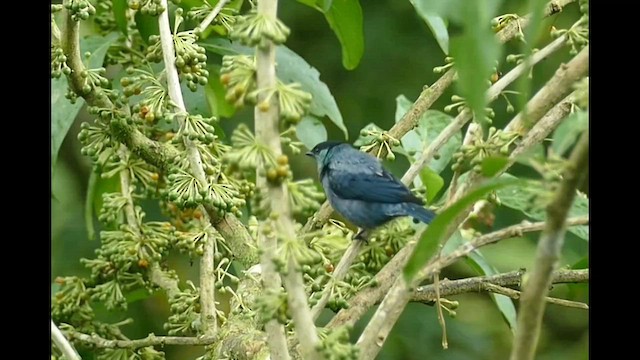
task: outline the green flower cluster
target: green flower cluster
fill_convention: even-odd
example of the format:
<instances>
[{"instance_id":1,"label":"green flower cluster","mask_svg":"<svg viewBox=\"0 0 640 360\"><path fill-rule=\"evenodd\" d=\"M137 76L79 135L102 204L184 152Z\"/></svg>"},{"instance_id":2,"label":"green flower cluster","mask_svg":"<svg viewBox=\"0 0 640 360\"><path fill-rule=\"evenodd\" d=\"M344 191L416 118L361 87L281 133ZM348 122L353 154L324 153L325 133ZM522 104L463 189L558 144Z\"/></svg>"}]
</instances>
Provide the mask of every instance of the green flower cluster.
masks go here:
<instances>
[{"instance_id":1,"label":"green flower cluster","mask_svg":"<svg viewBox=\"0 0 640 360\"><path fill-rule=\"evenodd\" d=\"M474 136L471 144L464 145L453 155L454 163L451 170L462 173L471 169L476 172L480 172L482 160L489 156L498 155L508 155L512 149L516 140L520 137L516 132L505 132L490 126L487 140L483 140L481 136Z\"/></svg>"},{"instance_id":2,"label":"green flower cluster","mask_svg":"<svg viewBox=\"0 0 640 360\"><path fill-rule=\"evenodd\" d=\"M74 21L87 20L90 16L95 14L96 10L89 0L64 0L62 5L68 10L71 16Z\"/></svg>"},{"instance_id":3,"label":"green flower cluster","mask_svg":"<svg viewBox=\"0 0 640 360\"><path fill-rule=\"evenodd\" d=\"M256 46L260 48L264 48L268 45L270 41L276 44L281 44L285 42L290 32L289 28L278 19L274 17L269 17L255 11L253 11L246 15L236 17L236 24L231 30L229 35L231 39L239 41L243 44L251 47Z\"/></svg>"}]
</instances>

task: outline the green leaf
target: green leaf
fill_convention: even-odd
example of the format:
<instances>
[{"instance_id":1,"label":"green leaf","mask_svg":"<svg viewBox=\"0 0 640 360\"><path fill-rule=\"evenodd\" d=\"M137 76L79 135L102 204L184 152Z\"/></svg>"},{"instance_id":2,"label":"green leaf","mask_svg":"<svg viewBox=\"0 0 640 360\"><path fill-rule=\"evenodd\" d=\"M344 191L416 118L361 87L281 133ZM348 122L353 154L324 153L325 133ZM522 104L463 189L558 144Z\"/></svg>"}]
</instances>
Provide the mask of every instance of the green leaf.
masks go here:
<instances>
[{"instance_id":1,"label":"green leaf","mask_svg":"<svg viewBox=\"0 0 640 360\"><path fill-rule=\"evenodd\" d=\"M427 110L419 119L417 127L406 134L401 140L403 148L410 154L412 153L417 154L409 157L410 161L415 159L453 120L452 116L436 110ZM445 169L456 151L462 145L462 136L459 131L445 143L438 152L438 159L432 159L427 166L431 168L437 175ZM411 107L412 102L403 95L399 95L396 99L396 109L395 118L397 123Z\"/></svg>"},{"instance_id":2,"label":"green leaf","mask_svg":"<svg viewBox=\"0 0 640 360\"><path fill-rule=\"evenodd\" d=\"M449 54L449 37L446 23L442 17L436 13L432 12L426 11L424 6L422 6L422 1L418 0L410 0L416 11L423 19L427 24L439 45L443 52L447 55ZM421 3L418 6L417 3Z\"/></svg>"},{"instance_id":3,"label":"green leaf","mask_svg":"<svg viewBox=\"0 0 640 360\"><path fill-rule=\"evenodd\" d=\"M571 269L585 269L589 268L589 257L587 256L585 256L571 266Z\"/></svg>"},{"instance_id":4,"label":"green leaf","mask_svg":"<svg viewBox=\"0 0 640 360\"><path fill-rule=\"evenodd\" d=\"M149 37L152 35L159 35L158 17L149 15L142 14L141 12L137 11L135 15L135 23L138 30L144 42L148 44L149 42Z\"/></svg>"},{"instance_id":5,"label":"green leaf","mask_svg":"<svg viewBox=\"0 0 640 360\"><path fill-rule=\"evenodd\" d=\"M489 78L501 53L501 48L489 25L497 10L500 0L479 0L467 2L460 10L462 17L464 30L462 36L452 39L451 46L451 52L455 60L454 65L458 72L458 82L462 95L482 126L485 134L487 133L488 123L485 118L485 112L486 100L485 93L489 86Z\"/></svg>"},{"instance_id":6,"label":"green leaf","mask_svg":"<svg viewBox=\"0 0 640 360\"><path fill-rule=\"evenodd\" d=\"M126 12L128 8L127 0L112 0L112 9L117 27L121 30L123 34L127 35L128 33L127 21Z\"/></svg>"},{"instance_id":7,"label":"green leaf","mask_svg":"<svg viewBox=\"0 0 640 360\"><path fill-rule=\"evenodd\" d=\"M51 80L51 174L53 175L59 149L78 113L84 104L84 100L79 97L73 105L64 97L67 92L68 84L66 77L63 76L59 78ZM97 68L103 66L104 57L109 47L118 36L116 33L111 33L104 37L95 35L84 38L80 40L80 48L82 53L91 52L88 62L88 68Z\"/></svg>"},{"instance_id":8,"label":"green leaf","mask_svg":"<svg viewBox=\"0 0 640 360\"><path fill-rule=\"evenodd\" d=\"M407 282L411 283L418 272L428 263L447 234L449 226L457 216L489 193L498 189L511 185L522 183L519 179L493 179L480 186L463 197L437 215L421 236L403 271L404 277Z\"/></svg>"},{"instance_id":9,"label":"green leaf","mask_svg":"<svg viewBox=\"0 0 640 360\"><path fill-rule=\"evenodd\" d=\"M285 83L294 82L299 82L304 90L310 93L313 98L309 113L319 118L326 116L344 133L346 139L348 139L348 131L345 125L341 114L334 98L326 84L320 80L320 73L310 65L301 57L287 47L279 46L276 51L276 61L277 65L276 72L279 79Z\"/></svg>"},{"instance_id":10,"label":"green leaf","mask_svg":"<svg viewBox=\"0 0 640 360\"><path fill-rule=\"evenodd\" d=\"M554 152L559 155L565 154L575 143L582 132L588 128L588 112L581 110L570 115L558 126L553 135L553 141L551 145Z\"/></svg>"},{"instance_id":11,"label":"green leaf","mask_svg":"<svg viewBox=\"0 0 640 360\"><path fill-rule=\"evenodd\" d=\"M436 196L443 187L444 185L444 179L434 171L428 167L424 167L420 172L419 176L422 184L426 187L427 203L430 205Z\"/></svg>"},{"instance_id":12,"label":"green leaf","mask_svg":"<svg viewBox=\"0 0 640 360\"><path fill-rule=\"evenodd\" d=\"M297 82L300 83L303 90L310 93L313 99L308 113L322 120L326 115L343 132L346 138L348 138L348 132L335 100L326 84L319 79L320 75L318 71L307 63L304 59L288 48L283 46L278 46L276 50L276 61L277 65L276 69L277 77L285 83ZM254 49L235 43L230 43L227 39L208 39L200 44L207 50L222 55L237 54L254 55Z\"/></svg>"},{"instance_id":13,"label":"green leaf","mask_svg":"<svg viewBox=\"0 0 640 360\"><path fill-rule=\"evenodd\" d=\"M147 289L143 288L140 288L133 290L125 294L125 298L128 304L138 301L143 300L151 296L151 294Z\"/></svg>"},{"instance_id":14,"label":"green leaf","mask_svg":"<svg viewBox=\"0 0 640 360\"><path fill-rule=\"evenodd\" d=\"M205 117L211 117L211 111L210 106L208 103L204 88L200 86L198 86L195 92L192 91L187 87L186 82L181 82L181 89L186 109L189 114L199 114Z\"/></svg>"},{"instance_id":15,"label":"green leaf","mask_svg":"<svg viewBox=\"0 0 640 360\"><path fill-rule=\"evenodd\" d=\"M544 221L546 218L546 211L542 207L532 207L531 199L542 190L540 184L532 182L517 188L509 188L498 190L497 195L502 205L521 212L528 217L538 221ZM585 194L578 192L569 211L568 217L584 216L589 214L589 201ZM589 238L589 227L586 225L570 226L566 230L587 241ZM515 178L509 174L503 174L499 178L508 179Z\"/></svg>"},{"instance_id":16,"label":"green leaf","mask_svg":"<svg viewBox=\"0 0 640 360\"><path fill-rule=\"evenodd\" d=\"M308 116L304 116L300 123L299 122L296 128L296 133L298 138L308 149L312 149L315 145L323 141L326 141L328 137L327 132L325 127L320 120L314 117Z\"/></svg>"},{"instance_id":17,"label":"green leaf","mask_svg":"<svg viewBox=\"0 0 640 360\"><path fill-rule=\"evenodd\" d=\"M512 332L514 332L516 328L516 322L517 316L515 307L513 301L508 297L503 295L490 293L492 299L507 322ZM488 276L497 274L499 273L495 267L488 263L488 262L480 250L476 249L468 255L465 259L468 265L474 269L479 275L484 275ZM446 255L451 253L457 248L465 243L465 241L459 231L456 231L443 247L442 255Z\"/></svg>"},{"instance_id":18,"label":"green leaf","mask_svg":"<svg viewBox=\"0 0 640 360\"><path fill-rule=\"evenodd\" d=\"M336 1L332 1L329 10L325 12L325 17L340 42L342 50L342 63L345 68L349 70L355 69L363 56L364 50L363 16L361 7L358 0L340 0Z\"/></svg>"},{"instance_id":19,"label":"green leaf","mask_svg":"<svg viewBox=\"0 0 640 360\"><path fill-rule=\"evenodd\" d=\"M488 177L492 177L504 168L509 161L507 157L501 156L488 156L482 160L481 165L481 169L483 176Z\"/></svg>"},{"instance_id":20,"label":"green leaf","mask_svg":"<svg viewBox=\"0 0 640 360\"><path fill-rule=\"evenodd\" d=\"M225 99L226 92L220 80L220 66L209 65L208 67L209 73L208 82L205 88L206 99L210 109L211 113L220 119L221 117L229 118L235 114L235 107Z\"/></svg>"}]
</instances>

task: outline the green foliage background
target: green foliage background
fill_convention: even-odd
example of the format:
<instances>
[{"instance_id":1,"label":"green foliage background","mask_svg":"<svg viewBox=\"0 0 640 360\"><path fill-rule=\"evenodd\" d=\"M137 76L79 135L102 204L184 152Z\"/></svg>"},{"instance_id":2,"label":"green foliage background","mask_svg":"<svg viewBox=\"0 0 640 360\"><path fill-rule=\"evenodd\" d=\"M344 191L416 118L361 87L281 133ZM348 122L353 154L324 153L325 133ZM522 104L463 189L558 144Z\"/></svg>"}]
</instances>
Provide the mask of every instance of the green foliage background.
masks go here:
<instances>
[{"instance_id":1,"label":"green foliage background","mask_svg":"<svg viewBox=\"0 0 640 360\"><path fill-rule=\"evenodd\" d=\"M346 126L350 143L357 139L360 129L372 122L384 129L389 129L394 123L397 95L404 95L413 102L425 84L432 84L439 77L431 69L443 64L444 54L429 29L409 1L361 1L364 25L364 53L360 63L353 71L344 69L340 43L328 26L323 14L295 1L282 0L279 11L280 19L292 29L286 45L318 70L337 102ZM426 354L433 359L499 359L508 357L512 336L508 326L487 294L466 294L452 298L461 302L455 319L447 318L449 350L440 347L441 331L437 321L435 308L420 304L410 304L395 327L378 359L424 359ZM98 241L88 241L84 217L85 197L90 168L88 159L80 154L80 145L76 138L80 122L90 119L83 108L62 145L59 158L53 170L51 280L58 276L88 275L88 270L78 262L81 257L92 257ZM588 311L547 305L537 359L588 359ZM131 316L137 321L124 328L129 338L141 338L152 332L163 335L162 325L168 314L167 301L160 293L143 300L131 303L126 313L109 312L98 308L97 312L102 319L113 323ZM521 238L508 240L482 250L485 256L500 272L532 267L538 232ZM570 58L567 48L535 67L532 88L534 92L551 76L560 63ZM576 264L587 251L588 243L568 232L561 265ZM588 303L588 285L558 285L550 295ZM559 14L543 20L541 28L546 29L553 25L559 28L570 26L577 17L578 9L574 3ZM293 174L299 178L316 177L315 163L301 155L291 158ZM167 260L184 280L197 281L197 264L191 265L186 259L177 257ZM227 135L242 121L252 127L253 109L246 108L220 123ZM496 214L495 229L520 221L522 214L514 210L500 208ZM167 359L193 358L201 354L201 350L184 347L166 347ZM475 274L463 261L447 269L441 276L452 279ZM527 13L527 1L503 1L498 13ZM496 100L494 125L501 127L512 116L506 113L504 100ZM385 163L399 177L410 165L403 156ZM344 133L331 122L325 121L329 139L344 140ZM453 93L460 93L453 86L431 108L442 110ZM145 208L149 220L161 219L155 203L149 202ZM356 326L353 332L354 341L372 314L373 308ZM548 43L548 31L541 31L536 43ZM530 169L515 165L513 173L528 174ZM506 53L517 52L516 41L506 45ZM447 184L451 173L448 166L442 174ZM499 69L505 73L511 66L501 61ZM108 181L101 181L98 186L113 187ZM322 316L319 322L328 321L328 316ZM516 113L521 105L515 100Z\"/></svg>"}]
</instances>

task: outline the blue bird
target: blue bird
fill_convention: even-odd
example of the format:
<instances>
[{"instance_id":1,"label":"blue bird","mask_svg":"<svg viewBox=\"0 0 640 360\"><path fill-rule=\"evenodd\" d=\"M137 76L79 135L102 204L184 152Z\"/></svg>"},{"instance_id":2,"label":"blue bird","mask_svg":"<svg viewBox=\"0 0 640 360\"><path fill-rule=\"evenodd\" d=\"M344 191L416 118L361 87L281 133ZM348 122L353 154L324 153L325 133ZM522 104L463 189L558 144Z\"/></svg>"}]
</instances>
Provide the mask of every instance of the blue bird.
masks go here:
<instances>
[{"instance_id":1,"label":"blue bird","mask_svg":"<svg viewBox=\"0 0 640 360\"><path fill-rule=\"evenodd\" d=\"M362 229L355 238L366 239L368 231L386 223L394 218L404 216L410 216L414 218L414 223L419 221L429 224L435 216L434 212L423 207L423 202L418 198L402 183L382 166L378 159L368 154L362 152L345 143L327 141L317 144L307 155L313 157L316 161L320 179L326 195L333 208L346 219Z\"/></svg>"}]
</instances>

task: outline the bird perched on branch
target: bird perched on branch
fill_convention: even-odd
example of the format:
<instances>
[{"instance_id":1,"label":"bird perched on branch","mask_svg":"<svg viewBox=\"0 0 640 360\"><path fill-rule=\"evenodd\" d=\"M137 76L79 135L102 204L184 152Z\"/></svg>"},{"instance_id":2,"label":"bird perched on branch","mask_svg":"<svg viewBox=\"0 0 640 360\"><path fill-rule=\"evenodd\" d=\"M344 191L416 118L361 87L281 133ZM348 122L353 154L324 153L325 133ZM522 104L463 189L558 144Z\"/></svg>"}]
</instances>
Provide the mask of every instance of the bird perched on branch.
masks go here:
<instances>
[{"instance_id":1,"label":"bird perched on branch","mask_svg":"<svg viewBox=\"0 0 640 360\"><path fill-rule=\"evenodd\" d=\"M368 154L362 152L345 143L327 141L317 144L307 155L313 157L316 162L321 182L328 199L333 208L346 219L361 229L356 238L366 239L368 231L386 223L394 218L404 216L410 216L414 218L414 222L420 221L429 224L435 216L434 212L423 207L423 202L418 198L402 183L383 167L378 159Z\"/></svg>"}]
</instances>

